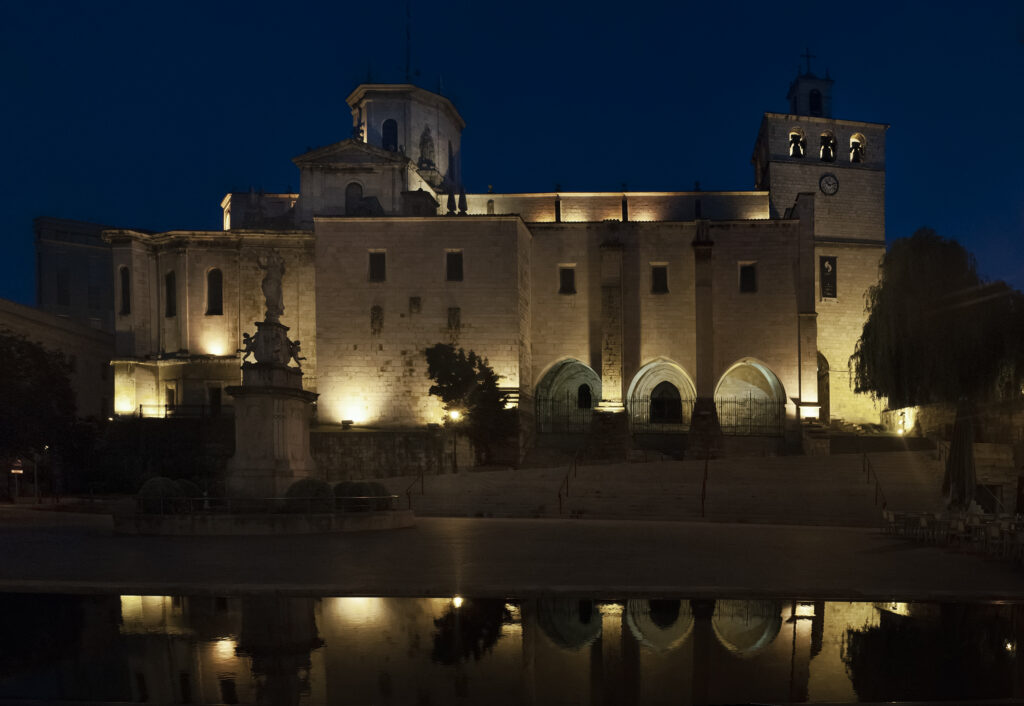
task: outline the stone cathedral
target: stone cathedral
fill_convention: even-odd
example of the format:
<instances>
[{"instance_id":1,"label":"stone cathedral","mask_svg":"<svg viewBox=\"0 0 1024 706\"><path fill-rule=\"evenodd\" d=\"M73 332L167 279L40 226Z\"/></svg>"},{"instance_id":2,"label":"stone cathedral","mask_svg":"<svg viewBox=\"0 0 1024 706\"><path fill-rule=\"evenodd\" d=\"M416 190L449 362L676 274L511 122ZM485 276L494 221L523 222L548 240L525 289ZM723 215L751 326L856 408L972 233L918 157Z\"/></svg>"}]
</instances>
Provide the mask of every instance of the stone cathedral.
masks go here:
<instances>
[{"instance_id":1,"label":"stone cathedral","mask_svg":"<svg viewBox=\"0 0 1024 706\"><path fill-rule=\"evenodd\" d=\"M262 317L259 261L274 252L285 264L283 323L301 344L305 388L317 392L316 424L412 430L443 421L440 401L429 396L424 348L447 342L487 357L519 414L523 449L546 436L585 432L599 415L611 415L634 440L646 435L686 433L696 400L713 401L723 433L774 436L798 433L802 419L878 422L878 411L869 397L853 393L847 365L865 318L864 292L876 281L884 247L885 125L834 118L831 80L806 72L790 83L787 113L765 113L752 147L753 189L739 191L464 193L460 166L463 120L450 99L412 85L363 84L347 97L354 123L345 139L294 158L301 175L299 194L229 193L223 200L223 230L154 232L109 228L97 233L111 254L104 284L113 303L115 413L148 415L199 404L212 409L232 404L224 388L239 384L242 337ZM58 314L77 275L73 248L51 244L40 251L40 304Z\"/></svg>"}]
</instances>

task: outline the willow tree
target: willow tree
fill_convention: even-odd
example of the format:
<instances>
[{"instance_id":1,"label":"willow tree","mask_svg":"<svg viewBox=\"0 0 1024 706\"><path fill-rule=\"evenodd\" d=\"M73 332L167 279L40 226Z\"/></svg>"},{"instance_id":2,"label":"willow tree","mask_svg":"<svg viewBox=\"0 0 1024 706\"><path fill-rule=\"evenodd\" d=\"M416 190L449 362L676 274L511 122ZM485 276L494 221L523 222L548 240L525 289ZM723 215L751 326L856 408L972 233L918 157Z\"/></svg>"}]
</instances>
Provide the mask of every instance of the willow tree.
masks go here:
<instances>
[{"instance_id":1,"label":"willow tree","mask_svg":"<svg viewBox=\"0 0 1024 706\"><path fill-rule=\"evenodd\" d=\"M909 238L895 241L882 260L879 281L867 294L868 317L850 362L856 392L870 393L874 398L887 398L890 408L937 403L957 404L957 421L950 457L955 463L969 464L973 476L971 410L976 402L989 401L998 395L1000 385L1018 391L1024 338L1024 298L1002 282L986 282L979 276L973 256L960 243L941 237L931 229L921 228ZM961 495L973 495L973 480L962 481L972 488L954 493L956 504L969 504Z\"/></svg>"}]
</instances>

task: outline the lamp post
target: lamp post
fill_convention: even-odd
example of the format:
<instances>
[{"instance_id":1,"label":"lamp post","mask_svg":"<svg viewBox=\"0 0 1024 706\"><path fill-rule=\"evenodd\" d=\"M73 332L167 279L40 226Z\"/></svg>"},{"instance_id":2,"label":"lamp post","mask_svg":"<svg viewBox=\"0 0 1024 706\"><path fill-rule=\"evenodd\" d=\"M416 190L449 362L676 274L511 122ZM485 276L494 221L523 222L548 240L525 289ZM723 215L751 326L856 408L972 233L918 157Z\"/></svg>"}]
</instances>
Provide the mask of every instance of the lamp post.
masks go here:
<instances>
[{"instance_id":1,"label":"lamp post","mask_svg":"<svg viewBox=\"0 0 1024 706\"><path fill-rule=\"evenodd\" d=\"M19 494L19 482L20 476L24 473L22 459L16 459L13 463L10 472L14 478L14 495L13 500L16 504Z\"/></svg>"},{"instance_id":2,"label":"lamp post","mask_svg":"<svg viewBox=\"0 0 1024 706\"><path fill-rule=\"evenodd\" d=\"M458 473L457 454L457 439L459 422L463 419L463 414L459 409L448 410L447 416L448 418L448 425L452 428L453 436L453 446L452 465L453 473Z\"/></svg>"}]
</instances>

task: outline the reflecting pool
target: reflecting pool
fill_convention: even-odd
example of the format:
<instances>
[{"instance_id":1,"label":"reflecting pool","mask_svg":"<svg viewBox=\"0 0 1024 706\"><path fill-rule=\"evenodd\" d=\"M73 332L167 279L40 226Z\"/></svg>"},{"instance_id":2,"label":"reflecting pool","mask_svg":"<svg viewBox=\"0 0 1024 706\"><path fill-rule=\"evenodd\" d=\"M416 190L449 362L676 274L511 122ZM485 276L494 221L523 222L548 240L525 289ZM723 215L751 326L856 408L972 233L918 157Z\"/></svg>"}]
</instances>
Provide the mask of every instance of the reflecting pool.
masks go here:
<instances>
[{"instance_id":1,"label":"reflecting pool","mask_svg":"<svg viewBox=\"0 0 1024 706\"><path fill-rule=\"evenodd\" d=\"M1024 675L1018 665L1018 645L1024 637L1024 604L887 603L663 598L610 601L560 597L527 599L223 596L89 596L4 594L0 596L0 700L226 704L678 704L852 702L1003 699L1024 695Z\"/></svg>"}]
</instances>

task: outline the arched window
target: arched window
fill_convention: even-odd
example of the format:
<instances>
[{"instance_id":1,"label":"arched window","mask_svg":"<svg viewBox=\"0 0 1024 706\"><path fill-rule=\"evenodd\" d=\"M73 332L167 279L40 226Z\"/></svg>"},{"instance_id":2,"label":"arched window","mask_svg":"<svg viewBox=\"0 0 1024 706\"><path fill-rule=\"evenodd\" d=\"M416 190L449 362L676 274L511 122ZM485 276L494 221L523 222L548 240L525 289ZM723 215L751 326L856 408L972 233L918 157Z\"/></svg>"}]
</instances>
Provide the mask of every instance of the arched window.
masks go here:
<instances>
[{"instance_id":1,"label":"arched window","mask_svg":"<svg viewBox=\"0 0 1024 706\"><path fill-rule=\"evenodd\" d=\"M831 162L835 161L837 143L834 135L830 132L826 131L820 135L820 150L819 152L821 161L827 162Z\"/></svg>"},{"instance_id":2,"label":"arched window","mask_svg":"<svg viewBox=\"0 0 1024 706\"><path fill-rule=\"evenodd\" d=\"M362 185L356 182L352 182L347 185L345 192L345 207L346 215L352 216L357 215L362 203L363 197L363 190Z\"/></svg>"},{"instance_id":3,"label":"arched window","mask_svg":"<svg viewBox=\"0 0 1024 706\"><path fill-rule=\"evenodd\" d=\"M173 270L165 273L165 317L170 318L176 316L176 282L175 273Z\"/></svg>"},{"instance_id":4,"label":"arched window","mask_svg":"<svg viewBox=\"0 0 1024 706\"><path fill-rule=\"evenodd\" d=\"M223 315L223 278L222 273L218 268L213 268L207 272L207 298L206 315Z\"/></svg>"},{"instance_id":5,"label":"arched window","mask_svg":"<svg viewBox=\"0 0 1024 706\"><path fill-rule=\"evenodd\" d=\"M683 420L682 413L682 401L678 390L671 382L663 381L653 389L650 399L650 414L649 418L651 423L670 424L681 424Z\"/></svg>"},{"instance_id":6,"label":"arched window","mask_svg":"<svg viewBox=\"0 0 1024 706\"><path fill-rule=\"evenodd\" d=\"M120 297L120 315L127 315L131 313L131 282L130 271L127 266L120 266L119 271Z\"/></svg>"},{"instance_id":7,"label":"arched window","mask_svg":"<svg viewBox=\"0 0 1024 706\"><path fill-rule=\"evenodd\" d=\"M592 408L592 393L589 385L585 384L580 384L577 390L577 408L582 409L588 409Z\"/></svg>"},{"instance_id":8,"label":"arched window","mask_svg":"<svg viewBox=\"0 0 1024 706\"><path fill-rule=\"evenodd\" d=\"M398 130L397 121L393 119L388 119L383 122L382 129L382 146L384 150L394 151L398 151Z\"/></svg>"},{"instance_id":9,"label":"arched window","mask_svg":"<svg viewBox=\"0 0 1024 706\"><path fill-rule=\"evenodd\" d=\"M812 89L809 94L809 112L811 116L821 116L823 112L822 101L822 95L820 91L816 89Z\"/></svg>"},{"instance_id":10,"label":"arched window","mask_svg":"<svg viewBox=\"0 0 1024 706\"><path fill-rule=\"evenodd\" d=\"M864 161L866 148L866 141L863 135L859 133L856 133L850 137L850 163L860 163Z\"/></svg>"},{"instance_id":11,"label":"arched window","mask_svg":"<svg viewBox=\"0 0 1024 706\"><path fill-rule=\"evenodd\" d=\"M493 199L488 199L486 203L486 211L487 215L494 215L495 210L494 201Z\"/></svg>"},{"instance_id":12,"label":"arched window","mask_svg":"<svg viewBox=\"0 0 1024 706\"><path fill-rule=\"evenodd\" d=\"M797 158L802 158L805 156L806 146L806 142L802 131L795 129L789 133L789 156Z\"/></svg>"}]
</instances>

